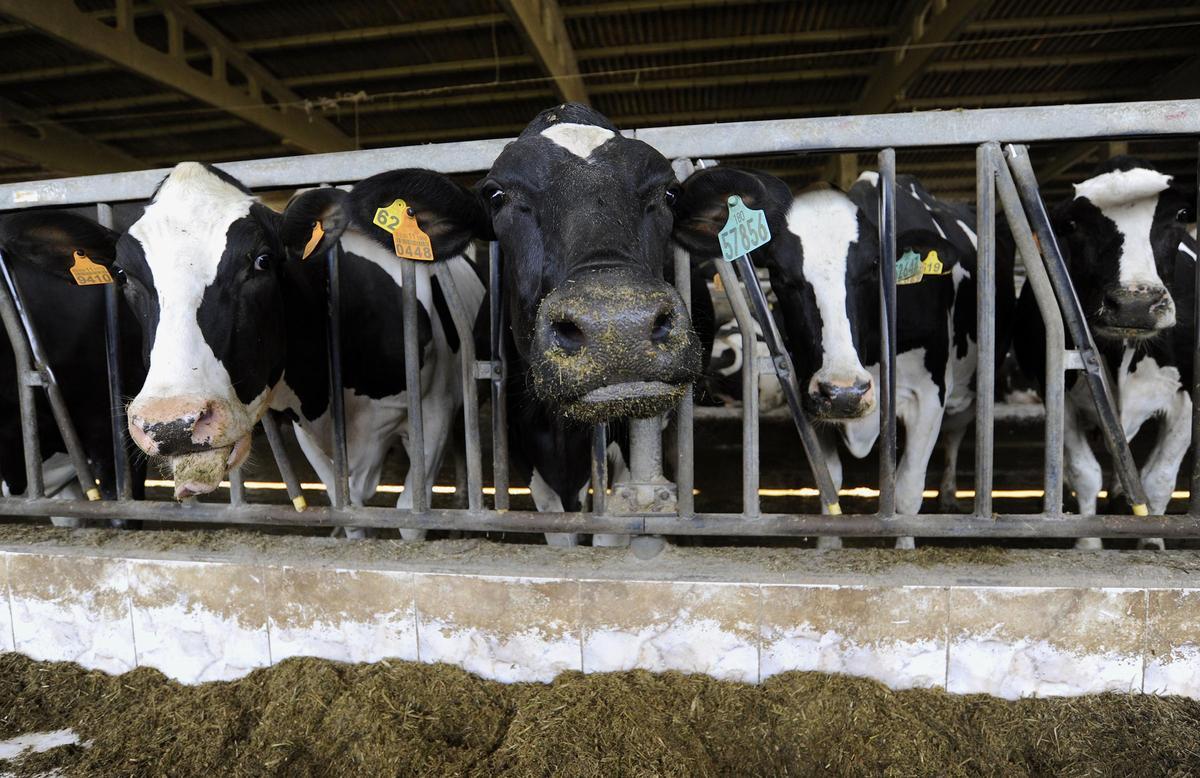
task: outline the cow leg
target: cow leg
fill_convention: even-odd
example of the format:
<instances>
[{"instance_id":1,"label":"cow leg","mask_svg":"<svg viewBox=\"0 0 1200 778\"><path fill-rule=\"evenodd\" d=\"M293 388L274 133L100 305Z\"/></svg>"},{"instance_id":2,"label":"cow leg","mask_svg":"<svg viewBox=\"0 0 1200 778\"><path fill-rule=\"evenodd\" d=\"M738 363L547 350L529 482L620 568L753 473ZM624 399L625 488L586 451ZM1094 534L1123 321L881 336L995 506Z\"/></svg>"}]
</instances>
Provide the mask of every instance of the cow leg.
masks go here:
<instances>
[{"instance_id":1,"label":"cow leg","mask_svg":"<svg viewBox=\"0 0 1200 778\"><path fill-rule=\"evenodd\" d=\"M898 415L905 429L905 446L898 463L896 474L895 499L897 513L901 515L917 515L921 508L927 468L940 431L944 407L939 399L936 385L929 379L927 386L915 391L909 402L898 402ZM899 549L915 549L915 538L906 536L897 538L895 546Z\"/></svg>"},{"instance_id":2,"label":"cow leg","mask_svg":"<svg viewBox=\"0 0 1200 778\"><path fill-rule=\"evenodd\" d=\"M56 500L84 500L85 496L77 481L75 468L67 454L58 452L42 463L44 493ZM51 522L54 527L79 528L88 526L87 520L69 517L51 517Z\"/></svg>"},{"instance_id":3,"label":"cow leg","mask_svg":"<svg viewBox=\"0 0 1200 778\"><path fill-rule=\"evenodd\" d=\"M939 512L948 514L961 512L956 495L957 489L957 467L959 450L974 417L974 405L961 412L948 416L943 422L942 443L944 458L944 466L939 489L938 506Z\"/></svg>"},{"instance_id":4,"label":"cow leg","mask_svg":"<svg viewBox=\"0 0 1200 778\"><path fill-rule=\"evenodd\" d=\"M431 505L434 482L439 472L453 425L457 404L451 398L455 396L450 381L452 377L448 377L446 381L434 383L435 390L428 393L422 398L425 475L425 505ZM397 509L412 510L412 472L411 467L405 478L405 489L396 502ZM426 535L426 530L401 530L402 537L407 541L423 540ZM412 445L408 435L403 434L406 449ZM441 392L435 389L441 385Z\"/></svg>"},{"instance_id":5,"label":"cow leg","mask_svg":"<svg viewBox=\"0 0 1200 778\"><path fill-rule=\"evenodd\" d=\"M319 442L315 440L305 428L298 423L293 423L297 441L303 453L321 481L325 485L328 495L332 496L336 488L334 471L332 461ZM336 537L343 535L351 539L361 539L367 537L366 531L361 528L339 527L334 529L332 535Z\"/></svg>"},{"instance_id":6,"label":"cow leg","mask_svg":"<svg viewBox=\"0 0 1200 778\"><path fill-rule=\"evenodd\" d=\"M615 441L608 444L606 452L610 482L613 486L630 481L631 475L621 447ZM630 546L631 536L627 534L615 533L597 533L592 536L592 547L624 548ZM585 503L587 487L585 484L581 497L581 503Z\"/></svg>"},{"instance_id":7,"label":"cow leg","mask_svg":"<svg viewBox=\"0 0 1200 778\"><path fill-rule=\"evenodd\" d=\"M1096 516L1097 500L1102 483L1102 468L1089 443L1081 421L1069 401L1064 410L1064 467L1066 478L1075 493L1081 516ZM1079 538L1074 546L1079 550L1097 550L1103 548L1101 538Z\"/></svg>"},{"instance_id":8,"label":"cow leg","mask_svg":"<svg viewBox=\"0 0 1200 778\"><path fill-rule=\"evenodd\" d=\"M1180 465L1191 443L1191 424L1192 402L1187 392L1179 391L1175 396L1160 423L1157 442L1146 465L1141 472L1141 478L1146 494L1150 515L1161 515L1165 512L1175 485ZM1139 540L1138 547L1164 550L1165 546L1162 538L1147 538Z\"/></svg>"},{"instance_id":9,"label":"cow leg","mask_svg":"<svg viewBox=\"0 0 1200 778\"><path fill-rule=\"evenodd\" d=\"M531 492L536 508L539 512L546 512L561 513L565 512L560 495L547 483L535 466L530 483ZM580 537L578 533L545 533L546 544L553 547L570 547L579 545Z\"/></svg>"},{"instance_id":10,"label":"cow leg","mask_svg":"<svg viewBox=\"0 0 1200 778\"><path fill-rule=\"evenodd\" d=\"M817 431L823 457L835 490L840 491L843 479L843 470L838 449L836 433L827 428ZM816 540L816 548L822 550L834 550L842 548L843 544L841 537L831 536L818 536ZM828 508L822 499L821 510L822 514L828 514Z\"/></svg>"}]
</instances>

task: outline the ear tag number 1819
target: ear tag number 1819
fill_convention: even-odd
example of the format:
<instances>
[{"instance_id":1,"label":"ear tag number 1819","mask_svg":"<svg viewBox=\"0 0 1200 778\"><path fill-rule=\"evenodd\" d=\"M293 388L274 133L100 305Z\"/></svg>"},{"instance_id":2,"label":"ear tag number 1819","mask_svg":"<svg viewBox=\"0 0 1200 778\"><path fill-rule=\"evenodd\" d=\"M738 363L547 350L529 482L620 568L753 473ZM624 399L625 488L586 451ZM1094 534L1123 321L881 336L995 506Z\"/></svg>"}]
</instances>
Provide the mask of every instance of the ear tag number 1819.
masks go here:
<instances>
[{"instance_id":1,"label":"ear tag number 1819","mask_svg":"<svg viewBox=\"0 0 1200 778\"><path fill-rule=\"evenodd\" d=\"M377 210L373 220L376 225L392 235L396 257L422 261L434 261L430 237L422 231L414 216L403 199L396 199L388 206Z\"/></svg>"},{"instance_id":2,"label":"ear tag number 1819","mask_svg":"<svg viewBox=\"0 0 1200 778\"><path fill-rule=\"evenodd\" d=\"M752 251L770 242L772 236L766 220L764 211L748 208L736 194L728 198L729 216L725 226L718 235L723 258L727 261L733 261L740 256L747 255Z\"/></svg>"}]
</instances>

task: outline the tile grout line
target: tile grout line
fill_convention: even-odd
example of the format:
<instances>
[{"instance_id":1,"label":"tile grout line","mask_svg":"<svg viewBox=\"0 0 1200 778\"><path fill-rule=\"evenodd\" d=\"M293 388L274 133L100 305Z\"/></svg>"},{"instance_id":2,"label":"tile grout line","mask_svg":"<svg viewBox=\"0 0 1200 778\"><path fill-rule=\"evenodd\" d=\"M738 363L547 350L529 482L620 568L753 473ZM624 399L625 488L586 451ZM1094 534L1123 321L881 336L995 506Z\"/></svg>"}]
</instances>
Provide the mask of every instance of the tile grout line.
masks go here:
<instances>
[{"instance_id":1,"label":"tile grout line","mask_svg":"<svg viewBox=\"0 0 1200 778\"><path fill-rule=\"evenodd\" d=\"M264 629L266 634L267 642L268 667L275 666L275 661L273 655L272 639L271 632L271 591L268 585L268 577L270 566L264 564L261 569L264 610Z\"/></svg>"},{"instance_id":2,"label":"tile grout line","mask_svg":"<svg viewBox=\"0 0 1200 778\"><path fill-rule=\"evenodd\" d=\"M1146 671L1148 655L1150 634L1149 609L1149 588L1143 590L1143 628L1142 635L1141 666L1141 678L1140 689L1143 694L1145 693L1146 679Z\"/></svg>"},{"instance_id":3,"label":"tile grout line","mask_svg":"<svg viewBox=\"0 0 1200 778\"><path fill-rule=\"evenodd\" d=\"M945 604L944 639L945 641L945 656L943 688L949 694L950 646L950 629L951 607L951 599L952 587L944 586Z\"/></svg>"},{"instance_id":4,"label":"tile grout line","mask_svg":"<svg viewBox=\"0 0 1200 778\"><path fill-rule=\"evenodd\" d=\"M129 619L131 642L133 653L133 665L135 668L140 666L139 654L137 645L133 598L133 562L129 559L125 560L126 572L126 596Z\"/></svg>"},{"instance_id":5,"label":"tile grout line","mask_svg":"<svg viewBox=\"0 0 1200 778\"><path fill-rule=\"evenodd\" d=\"M581 674L586 672L584 668L584 634L583 611L583 592L581 579L575 581L577 589L577 619L576 624L578 632L579 650L579 666Z\"/></svg>"},{"instance_id":6,"label":"tile grout line","mask_svg":"<svg viewBox=\"0 0 1200 778\"><path fill-rule=\"evenodd\" d=\"M412 599L413 623L414 631L415 651L416 661L421 663L420 633L417 595L416 572L410 572L408 574Z\"/></svg>"},{"instance_id":7,"label":"tile grout line","mask_svg":"<svg viewBox=\"0 0 1200 778\"><path fill-rule=\"evenodd\" d=\"M765 624L765 593L760 582L756 587L757 593L757 620L756 639L757 657L756 684L762 684L762 660L764 636Z\"/></svg>"},{"instance_id":8,"label":"tile grout line","mask_svg":"<svg viewBox=\"0 0 1200 778\"><path fill-rule=\"evenodd\" d=\"M11 570L9 562L11 555L7 553L4 556L5 587L6 607L9 613L9 619L11 642L13 652L17 652L17 643L15 635L15 613L12 606L12 602L13 598L11 588Z\"/></svg>"}]
</instances>

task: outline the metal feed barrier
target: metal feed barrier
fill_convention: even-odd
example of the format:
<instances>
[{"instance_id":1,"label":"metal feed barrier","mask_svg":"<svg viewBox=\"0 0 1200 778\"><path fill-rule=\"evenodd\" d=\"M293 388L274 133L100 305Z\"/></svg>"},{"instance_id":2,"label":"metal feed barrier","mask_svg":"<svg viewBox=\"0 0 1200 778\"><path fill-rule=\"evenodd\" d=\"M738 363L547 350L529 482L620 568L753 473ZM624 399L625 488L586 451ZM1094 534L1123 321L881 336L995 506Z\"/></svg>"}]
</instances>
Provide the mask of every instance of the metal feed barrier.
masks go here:
<instances>
[{"instance_id":1,"label":"metal feed barrier","mask_svg":"<svg viewBox=\"0 0 1200 778\"><path fill-rule=\"evenodd\" d=\"M664 477L660 419L631 422L630 478L606 492L605 427L593 430L592 510L574 515L510 510L505 365L500 251L495 243L490 250L491 361L476 361L470 320L448 273L437 271L462 346L467 508L435 509L426 504L421 397L410 393L412 510L350 506L341 384L339 254L329 251L329 359L334 401L333 483L329 507L304 507L304 498L283 448L276 418L269 413L263 424L294 506L246 503L239 473L231 473L230 503L133 502L124 445L125 426L116 348L116 288L106 289L109 380L117 461L117 500L82 501L53 500L45 494L34 411L35 388L45 389L86 493L95 484L61 403L53 373L40 357L36 332L20 307L20 292L0 257L0 317L15 348L29 490L25 496L0 499L0 515L163 520L205 523L572 533L627 535L1018 537L1200 537L1200 457L1193 466L1191 500L1187 515L1079 517L1062 514L1063 434L1065 370L1083 370L1104 423L1105 438L1127 497L1144 514L1142 488L1114 409L1108 375L1094 348L1041 201L1025 147L1028 142L1117 138L1200 137L1200 100L935 112L733 123L627 131L672 158L718 158L737 155L860 151L879 148L882 340L879 506L874 515L843 515L810 426L799 409L794 375L747 256L718 266L744 340L741 513L696 513L693 498L693 408L687 392L676 410L675 483ZM896 459L895 374L895 148L968 145L977 147L978 343L974 512L968 515L896 515L894 498ZM995 223L998 196L1046 325L1044 513L996 516L992 506L993 446ZM446 173L486 171L508 140L486 140L231 163L219 166L253 189L350 183L395 168L424 167ZM779 375L821 494L825 515L762 514L759 498L758 379L767 372ZM147 200L167 170L153 170L0 186L0 210L95 204L100 223L112 225L111 202ZM402 301L407 384L418 386L416 267L404 261ZM492 400L494 508L485 508L476 380L489 380ZM690 301L690 258L677 250L674 279L684 301ZM775 356L754 359L755 316ZM1200 408L1196 403L1192 439L1200 441ZM1200 359L1192 388L1200 393ZM1077 348L1064 348L1068 331Z\"/></svg>"}]
</instances>

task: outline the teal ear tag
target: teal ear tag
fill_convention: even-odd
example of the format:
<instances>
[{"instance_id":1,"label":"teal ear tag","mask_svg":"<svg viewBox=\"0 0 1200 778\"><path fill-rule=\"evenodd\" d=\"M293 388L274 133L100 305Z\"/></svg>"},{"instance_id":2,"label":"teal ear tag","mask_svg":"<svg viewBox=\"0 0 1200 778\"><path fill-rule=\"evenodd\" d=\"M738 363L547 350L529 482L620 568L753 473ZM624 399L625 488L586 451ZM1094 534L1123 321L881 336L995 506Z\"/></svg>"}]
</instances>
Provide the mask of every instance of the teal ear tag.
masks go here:
<instances>
[{"instance_id":1,"label":"teal ear tag","mask_svg":"<svg viewBox=\"0 0 1200 778\"><path fill-rule=\"evenodd\" d=\"M743 255L747 255L752 251L768 243L772 237L763 211L748 208L736 194L728 198L729 216L725 226L719 233L719 237L723 258L731 262Z\"/></svg>"},{"instance_id":2,"label":"teal ear tag","mask_svg":"<svg viewBox=\"0 0 1200 778\"><path fill-rule=\"evenodd\" d=\"M920 283L924 274L920 256L910 249L903 254L896 262L896 269L895 273L897 285Z\"/></svg>"}]
</instances>

